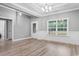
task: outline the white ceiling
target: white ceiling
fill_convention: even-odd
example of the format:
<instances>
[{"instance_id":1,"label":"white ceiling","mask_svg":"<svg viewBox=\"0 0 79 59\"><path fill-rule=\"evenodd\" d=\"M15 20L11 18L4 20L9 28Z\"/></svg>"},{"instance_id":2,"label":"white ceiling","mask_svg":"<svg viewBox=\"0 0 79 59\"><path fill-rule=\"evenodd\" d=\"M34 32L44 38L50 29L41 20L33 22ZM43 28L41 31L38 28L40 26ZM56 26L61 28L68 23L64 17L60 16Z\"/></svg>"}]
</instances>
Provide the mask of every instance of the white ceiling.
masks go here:
<instances>
[{"instance_id":1,"label":"white ceiling","mask_svg":"<svg viewBox=\"0 0 79 59\"><path fill-rule=\"evenodd\" d=\"M55 14L65 12L79 9L79 4L77 3L46 3L51 6L52 6L52 11L45 13L47 12L43 12L42 7L46 6L45 5L45 3L6 3L6 5L10 6L16 9L18 9L25 12L38 17L52 15L50 14Z\"/></svg>"}]
</instances>

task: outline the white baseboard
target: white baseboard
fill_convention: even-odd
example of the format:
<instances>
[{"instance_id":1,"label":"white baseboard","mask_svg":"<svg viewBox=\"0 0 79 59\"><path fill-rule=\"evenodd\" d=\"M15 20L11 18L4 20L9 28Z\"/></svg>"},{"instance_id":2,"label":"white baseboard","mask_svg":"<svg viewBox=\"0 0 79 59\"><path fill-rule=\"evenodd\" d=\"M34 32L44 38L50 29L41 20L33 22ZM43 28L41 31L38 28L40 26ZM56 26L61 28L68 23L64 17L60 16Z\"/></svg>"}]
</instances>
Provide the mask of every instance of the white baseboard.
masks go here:
<instances>
[{"instance_id":1,"label":"white baseboard","mask_svg":"<svg viewBox=\"0 0 79 59\"><path fill-rule=\"evenodd\" d=\"M26 37L28 38L23 38L15 39L12 41L18 41L28 39L32 38L33 37Z\"/></svg>"}]
</instances>

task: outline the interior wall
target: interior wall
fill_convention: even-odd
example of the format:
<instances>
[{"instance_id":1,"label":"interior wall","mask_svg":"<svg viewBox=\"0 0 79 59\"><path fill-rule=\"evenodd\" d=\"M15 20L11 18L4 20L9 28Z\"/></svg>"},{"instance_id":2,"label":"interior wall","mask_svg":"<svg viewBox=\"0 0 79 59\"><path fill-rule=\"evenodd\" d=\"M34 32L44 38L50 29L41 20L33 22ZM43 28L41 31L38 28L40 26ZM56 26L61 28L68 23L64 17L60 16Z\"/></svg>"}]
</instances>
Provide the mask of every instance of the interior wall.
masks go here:
<instances>
[{"instance_id":1,"label":"interior wall","mask_svg":"<svg viewBox=\"0 0 79 59\"><path fill-rule=\"evenodd\" d=\"M31 19L31 22L38 21L38 33L37 31L36 35L32 35L32 37L42 40L47 40L61 42L65 43L78 44L79 46L79 10L75 10L75 11L68 12L57 14L47 16L34 19ZM53 20L62 19L63 18L69 18L69 30L67 36L55 36L51 35L51 37L47 32L47 21L49 20Z\"/></svg>"},{"instance_id":2,"label":"interior wall","mask_svg":"<svg viewBox=\"0 0 79 59\"><path fill-rule=\"evenodd\" d=\"M57 14L56 14L44 17L33 19L31 20L34 21L38 21L38 23L39 25L38 24L39 31L47 31L47 20L53 20L57 19L55 20L65 18L69 18L69 31L79 31L79 10L77 10L75 11L68 12Z\"/></svg>"},{"instance_id":3,"label":"interior wall","mask_svg":"<svg viewBox=\"0 0 79 59\"><path fill-rule=\"evenodd\" d=\"M15 35L14 35L16 39L25 38L30 36L30 20L27 16L23 14L20 16L18 12L17 14L17 19L14 26L15 27L14 32L15 30Z\"/></svg>"},{"instance_id":4,"label":"interior wall","mask_svg":"<svg viewBox=\"0 0 79 59\"><path fill-rule=\"evenodd\" d=\"M16 10L12 10L12 9L1 6L0 7L0 18L11 19L12 21L12 38L13 40L17 39L26 38L30 36L30 19L24 14L21 15L23 16L19 16L18 14L16 14ZM18 16L17 16L15 15L18 15Z\"/></svg>"}]
</instances>

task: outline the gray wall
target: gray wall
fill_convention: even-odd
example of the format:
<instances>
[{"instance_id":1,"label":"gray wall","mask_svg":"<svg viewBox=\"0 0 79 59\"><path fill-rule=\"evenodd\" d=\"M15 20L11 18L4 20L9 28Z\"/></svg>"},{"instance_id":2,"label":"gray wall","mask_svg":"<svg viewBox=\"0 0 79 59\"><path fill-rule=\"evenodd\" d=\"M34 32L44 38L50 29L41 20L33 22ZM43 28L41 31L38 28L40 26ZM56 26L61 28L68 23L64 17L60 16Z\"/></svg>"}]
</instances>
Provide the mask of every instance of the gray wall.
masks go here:
<instances>
[{"instance_id":1,"label":"gray wall","mask_svg":"<svg viewBox=\"0 0 79 59\"><path fill-rule=\"evenodd\" d=\"M47 31L47 20L60 19L65 18L69 18L69 30L72 31L79 31L79 10L75 10L77 11L73 11L64 13L56 14L48 16L35 19L30 20L33 21L38 21L39 26L38 24L39 28L38 26L40 32L41 31Z\"/></svg>"},{"instance_id":2,"label":"gray wall","mask_svg":"<svg viewBox=\"0 0 79 59\"><path fill-rule=\"evenodd\" d=\"M13 39L16 40L14 39L26 38L30 36L30 20L27 16L23 14L24 15L20 16L17 14L16 13L16 12L17 11L13 10L0 6L0 18L3 18L12 19L12 29L13 33L12 31L13 35ZM17 20L16 18L16 14L17 16Z\"/></svg>"},{"instance_id":3,"label":"gray wall","mask_svg":"<svg viewBox=\"0 0 79 59\"><path fill-rule=\"evenodd\" d=\"M23 14L20 16L17 12L17 18L16 22L14 26L15 28L14 29L15 33L14 37L17 39L29 37L30 35L30 26L31 22L30 24L30 19L27 19L29 18L25 15Z\"/></svg>"},{"instance_id":4,"label":"gray wall","mask_svg":"<svg viewBox=\"0 0 79 59\"><path fill-rule=\"evenodd\" d=\"M56 14L44 17L33 19L30 21L38 21L38 33L37 31L36 35L32 35L33 37L38 39L41 40L46 40L59 42L68 43L75 44L79 44L79 10L75 10L77 11L68 12L59 14ZM48 36L47 29L47 20L60 19L62 18L69 18L69 33L68 31L67 36L58 36L56 35L57 36L49 35Z\"/></svg>"}]
</instances>

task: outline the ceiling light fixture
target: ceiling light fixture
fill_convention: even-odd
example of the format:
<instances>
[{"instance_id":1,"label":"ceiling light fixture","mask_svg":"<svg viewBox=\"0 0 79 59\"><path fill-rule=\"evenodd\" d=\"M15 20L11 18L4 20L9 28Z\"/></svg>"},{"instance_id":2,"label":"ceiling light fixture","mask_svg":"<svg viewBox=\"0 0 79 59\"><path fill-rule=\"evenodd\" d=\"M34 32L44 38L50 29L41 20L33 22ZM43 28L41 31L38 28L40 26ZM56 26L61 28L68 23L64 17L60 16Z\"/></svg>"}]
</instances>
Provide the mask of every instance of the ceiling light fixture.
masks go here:
<instances>
[{"instance_id":1,"label":"ceiling light fixture","mask_svg":"<svg viewBox=\"0 0 79 59\"><path fill-rule=\"evenodd\" d=\"M48 12L52 11L52 6L47 4L45 4L42 8L43 13L44 12Z\"/></svg>"},{"instance_id":2,"label":"ceiling light fixture","mask_svg":"<svg viewBox=\"0 0 79 59\"><path fill-rule=\"evenodd\" d=\"M19 12L20 17L22 14L22 12Z\"/></svg>"}]
</instances>

